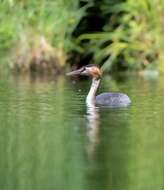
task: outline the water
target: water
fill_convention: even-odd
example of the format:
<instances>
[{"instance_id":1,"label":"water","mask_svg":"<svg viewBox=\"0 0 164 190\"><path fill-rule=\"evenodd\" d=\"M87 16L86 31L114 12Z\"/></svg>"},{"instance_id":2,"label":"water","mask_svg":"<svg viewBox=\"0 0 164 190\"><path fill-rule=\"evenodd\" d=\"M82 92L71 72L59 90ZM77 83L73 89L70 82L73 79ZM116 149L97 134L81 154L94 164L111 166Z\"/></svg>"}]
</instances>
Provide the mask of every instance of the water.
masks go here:
<instances>
[{"instance_id":1,"label":"water","mask_svg":"<svg viewBox=\"0 0 164 190\"><path fill-rule=\"evenodd\" d=\"M85 102L85 97L91 81L85 80L77 80L60 77L57 79L52 79L21 77L6 77L0 76L0 189L3 190L76 190L107 190L111 189L118 190L160 190L164 189L164 127L163 123L164 119L164 103L163 99L164 95L164 77L148 80L141 77L128 77L124 78L120 77L113 79L108 76L103 78L99 92L112 90L126 92L131 98L133 103L129 108L117 109L106 108L86 109Z\"/></svg>"}]
</instances>

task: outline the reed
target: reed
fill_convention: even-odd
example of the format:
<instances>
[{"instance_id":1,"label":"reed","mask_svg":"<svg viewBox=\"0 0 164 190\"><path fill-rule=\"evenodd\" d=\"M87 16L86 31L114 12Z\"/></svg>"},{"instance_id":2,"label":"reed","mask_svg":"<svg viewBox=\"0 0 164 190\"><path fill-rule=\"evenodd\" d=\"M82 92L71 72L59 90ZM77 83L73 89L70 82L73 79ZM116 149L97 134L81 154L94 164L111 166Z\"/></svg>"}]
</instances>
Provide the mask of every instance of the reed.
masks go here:
<instances>
[{"instance_id":1,"label":"reed","mask_svg":"<svg viewBox=\"0 0 164 190\"><path fill-rule=\"evenodd\" d=\"M103 0L99 1L93 0L41 0L37 1L33 0L0 0L0 18L1 22L0 33L0 53L1 57L5 55L11 68L17 68L21 70L29 70L32 68L36 68L39 64L43 66L43 71L46 67L50 70L57 67L62 70L67 63L67 59L72 52L79 52L85 55L90 54L94 56L90 62L102 65L103 71L118 70L139 70L147 68L154 69L159 68L164 71L164 58L163 54L164 48L163 36L164 32L164 4L163 0L139 0L134 3L134 0ZM103 21L102 27L94 29L90 32L91 26L87 24L95 22L94 18L88 17L89 15L93 15L92 11L92 7L97 8L94 10L99 10L99 14ZM82 22L88 18L91 21Z\"/></svg>"},{"instance_id":2,"label":"reed","mask_svg":"<svg viewBox=\"0 0 164 190\"><path fill-rule=\"evenodd\" d=\"M98 64L103 64L102 68L105 72L113 69L119 70L120 69L129 69L138 70L148 68L157 68L160 64L160 68L161 68L163 49L161 45L163 41L163 29L164 25L163 21L164 11L164 4L162 0L139 0L135 2L133 0L119 1L111 1L104 0L97 6L100 6L101 14L103 14L105 21L102 31L98 32L92 33L81 34L79 38L80 41L88 40L86 47L94 56L94 61Z\"/></svg>"},{"instance_id":3,"label":"reed","mask_svg":"<svg viewBox=\"0 0 164 190\"><path fill-rule=\"evenodd\" d=\"M11 53L9 60L11 68L17 68L25 70L29 70L31 68L31 64L35 61L32 57L36 58L38 54L44 59L50 63L49 54L53 55L56 62L56 66L61 67L65 66L67 56L67 52L73 47L73 43L71 37L73 31L75 27L76 27L85 11L85 8L78 8L79 4L79 0L68 0L70 1L62 0L38 0L40 1L30 0L27 1L23 0L8 0L0 2L0 18L2 21L0 31L0 50L3 55L5 51ZM41 45L43 40L44 39L44 55L41 51L43 45ZM46 54L45 49L48 50ZM37 65L39 60L37 60ZM49 48L45 48L46 47L48 46ZM39 61L41 62L45 60Z\"/></svg>"}]
</instances>

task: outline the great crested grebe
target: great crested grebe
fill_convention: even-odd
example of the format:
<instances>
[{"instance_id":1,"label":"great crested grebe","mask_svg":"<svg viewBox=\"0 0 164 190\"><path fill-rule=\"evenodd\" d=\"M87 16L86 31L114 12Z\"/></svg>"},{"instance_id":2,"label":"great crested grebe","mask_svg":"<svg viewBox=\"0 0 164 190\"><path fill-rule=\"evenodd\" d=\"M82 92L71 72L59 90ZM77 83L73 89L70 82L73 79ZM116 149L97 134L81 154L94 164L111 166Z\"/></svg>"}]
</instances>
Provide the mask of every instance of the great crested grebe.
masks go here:
<instances>
[{"instance_id":1,"label":"great crested grebe","mask_svg":"<svg viewBox=\"0 0 164 190\"><path fill-rule=\"evenodd\" d=\"M86 101L87 106L92 107L90 106L95 106L96 104L105 106L118 107L124 107L128 106L131 102L130 98L125 94L124 93L112 92L108 92L102 93L97 96L96 97L96 92L100 83L101 77L102 74L100 69L96 66L92 65L87 65L89 66L84 66L81 68L77 70L67 73L68 76L80 75L91 76L92 78L92 82L91 87L87 96Z\"/></svg>"}]
</instances>

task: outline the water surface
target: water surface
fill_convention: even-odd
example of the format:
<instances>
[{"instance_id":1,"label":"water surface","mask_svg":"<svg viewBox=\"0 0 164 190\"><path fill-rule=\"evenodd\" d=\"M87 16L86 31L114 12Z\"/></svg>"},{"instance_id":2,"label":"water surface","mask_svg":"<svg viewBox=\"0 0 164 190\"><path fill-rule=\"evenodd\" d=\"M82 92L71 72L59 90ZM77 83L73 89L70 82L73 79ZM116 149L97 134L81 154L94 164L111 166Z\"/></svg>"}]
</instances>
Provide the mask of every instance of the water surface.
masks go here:
<instances>
[{"instance_id":1,"label":"water surface","mask_svg":"<svg viewBox=\"0 0 164 190\"><path fill-rule=\"evenodd\" d=\"M111 189L118 190L160 190L164 189L164 100L164 76L154 80L148 80L141 77L117 77L113 79L108 76L104 76L98 92L109 91L121 91L126 93L132 98L132 105L127 108L119 109L105 108L87 109L85 105L85 97L90 84L90 80L78 80L61 77L57 79L53 78L49 80L43 78L15 77L6 77L0 76L0 184L1 190L49 190L53 189L60 190L107 190Z\"/></svg>"}]
</instances>

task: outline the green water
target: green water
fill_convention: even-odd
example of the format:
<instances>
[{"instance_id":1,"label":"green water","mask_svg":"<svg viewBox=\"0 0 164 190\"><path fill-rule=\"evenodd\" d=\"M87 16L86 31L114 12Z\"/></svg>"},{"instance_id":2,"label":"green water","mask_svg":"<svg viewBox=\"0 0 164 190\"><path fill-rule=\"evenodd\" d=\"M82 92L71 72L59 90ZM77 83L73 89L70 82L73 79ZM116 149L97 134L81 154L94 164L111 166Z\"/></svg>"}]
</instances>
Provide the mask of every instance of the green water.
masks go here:
<instances>
[{"instance_id":1,"label":"green water","mask_svg":"<svg viewBox=\"0 0 164 190\"><path fill-rule=\"evenodd\" d=\"M121 109L97 108L93 110L86 109L84 100L90 84L90 80L77 80L60 77L56 79L35 78L23 77L4 77L0 76L0 190L96 190L160 190L164 189L164 76L154 80L147 80L141 77L131 77L111 79L108 75L103 78L99 92L112 90L125 92L131 97L133 104L128 108Z\"/></svg>"}]
</instances>

